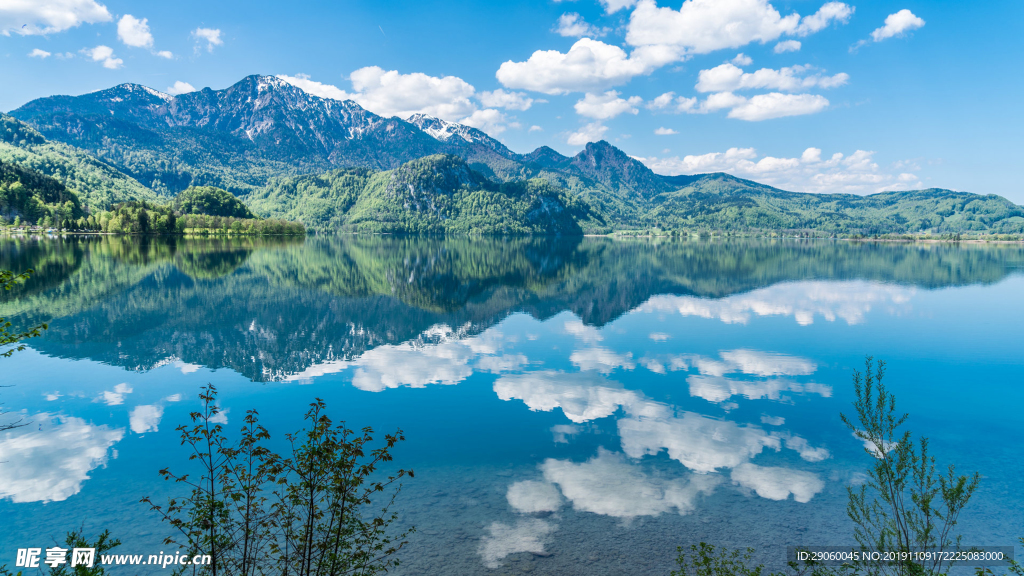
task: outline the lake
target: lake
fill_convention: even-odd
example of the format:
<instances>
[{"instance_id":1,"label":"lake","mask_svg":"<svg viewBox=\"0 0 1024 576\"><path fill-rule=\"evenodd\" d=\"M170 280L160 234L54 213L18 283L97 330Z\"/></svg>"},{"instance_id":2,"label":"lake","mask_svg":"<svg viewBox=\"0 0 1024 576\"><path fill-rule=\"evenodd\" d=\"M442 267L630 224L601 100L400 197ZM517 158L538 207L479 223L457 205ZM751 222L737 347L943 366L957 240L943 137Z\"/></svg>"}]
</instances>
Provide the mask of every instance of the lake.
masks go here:
<instances>
[{"instance_id":1,"label":"lake","mask_svg":"<svg viewBox=\"0 0 1024 576\"><path fill-rule=\"evenodd\" d=\"M36 269L31 281L3 296L0 313L20 325L49 321L51 327L26 350L0 361L0 401L28 425L0 434L0 562L13 566L17 547L49 546L71 528L110 529L126 553L157 554L170 530L138 499L182 494L181 486L161 480L158 469L189 467L175 427L186 422L202 385L216 384L228 428L236 431L246 410L257 409L276 443L300 427L308 403L323 397L333 418L382 431L405 430L394 464L415 470L396 503L401 525L416 525L396 574L669 574L679 547L704 542L757 549L758 560L781 568L787 545L852 545L853 526L845 514L847 487L862 483L871 458L840 420L853 398L851 376L869 354L888 363L887 381L914 432L929 436L938 459L984 477L960 524L967 545L1013 545L1024 533L1022 433L1024 425L1024 248L1019 244L905 244L811 240L508 239L341 236L276 241L93 237L0 239L0 269Z\"/></svg>"}]
</instances>

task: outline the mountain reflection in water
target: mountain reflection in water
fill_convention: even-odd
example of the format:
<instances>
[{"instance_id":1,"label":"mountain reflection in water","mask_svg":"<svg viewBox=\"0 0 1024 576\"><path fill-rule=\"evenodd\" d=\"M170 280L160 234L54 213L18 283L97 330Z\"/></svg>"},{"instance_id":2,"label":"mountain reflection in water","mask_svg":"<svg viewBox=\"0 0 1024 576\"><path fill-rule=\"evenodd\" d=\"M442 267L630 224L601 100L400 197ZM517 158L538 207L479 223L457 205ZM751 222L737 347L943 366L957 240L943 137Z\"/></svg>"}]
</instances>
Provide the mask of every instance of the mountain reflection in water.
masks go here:
<instances>
[{"instance_id":1,"label":"mountain reflection in water","mask_svg":"<svg viewBox=\"0 0 1024 576\"><path fill-rule=\"evenodd\" d=\"M49 321L51 328L3 364L17 385L2 391L6 410L21 411L27 426L0 435L0 487L0 514L10 526L0 537L0 550L50 540L81 521L112 530L132 550L158 549L167 528L136 502L140 496L170 489L155 471L183 460L175 427L187 420L200 386L213 381L221 391L223 424L233 431L248 408L257 409L277 439L296 428L307 401L323 396L340 417L381 430L404 429L408 440L395 460L417 472L398 500L402 519L420 529L403 552L399 574L519 574L651 574L671 571L676 546L700 542L756 547L763 561L780 568L779 546L841 544L850 540L845 487L863 481L864 451L837 418L849 405L849 371L869 352L891 360L900 401L913 414L914 430L933 436L964 470L979 469L986 478L964 526L972 545L1005 545L1024 508L1015 483L1024 470L1007 439L1019 424L1019 340L1006 337L1024 322L1019 297L1024 248L1017 245L898 244L784 240L526 239L340 236L292 240L83 237L0 240L0 268L37 271L27 283L2 296L0 314L19 325Z\"/></svg>"},{"instance_id":2,"label":"mountain reflection in water","mask_svg":"<svg viewBox=\"0 0 1024 576\"><path fill-rule=\"evenodd\" d=\"M256 381L287 380L347 363L380 346L407 343L409 348L479 333L517 311L542 320L569 310L581 320L579 331L602 326L631 310L669 312L744 323L753 315L786 315L805 325L818 317L855 323L873 306L899 306L917 289L995 283L1024 263L1024 250L1018 245L996 247L942 244L918 245L816 241L698 241L614 240L589 238L443 239L384 236L342 236L301 240L216 240L112 237L0 242L0 269L36 269L33 279L0 300L0 315L25 323L47 321L54 325L34 347L46 353L69 358L86 358L135 369L153 368L168 358L212 368L229 367ZM579 358L580 368L609 360L583 351Z\"/></svg>"}]
</instances>

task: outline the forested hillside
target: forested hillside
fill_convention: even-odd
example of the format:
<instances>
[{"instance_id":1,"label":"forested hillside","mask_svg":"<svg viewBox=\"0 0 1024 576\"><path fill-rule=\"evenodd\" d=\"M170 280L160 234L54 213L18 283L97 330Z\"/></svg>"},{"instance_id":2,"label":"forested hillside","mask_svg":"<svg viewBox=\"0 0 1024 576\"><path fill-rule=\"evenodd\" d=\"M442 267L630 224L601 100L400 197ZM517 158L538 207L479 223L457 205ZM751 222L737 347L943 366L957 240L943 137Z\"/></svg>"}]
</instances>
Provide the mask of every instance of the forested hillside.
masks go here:
<instances>
[{"instance_id":1,"label":"forested hillside","mask_svg":"<svg viewBox=\"0 0 1024 576\"><path fill-rule=\"evenodd\" d=\"M163 198L149 188L87 152L60 142L48 141L35 129L6 114L0 114L0 160L19 165L52 177L59 181L78 196L84 207L101 210L108 209L118 203L133 200L158 201Z\"/></svg>"},{"instance_id":2,"label":"forested hillside","mask_svg":"<svg viewBox=\"0 0 1024 576\"><path fill-rule=\"evenodd\" d=\"M30 169L0 161L0 217L9 222L35 223L42 220L47 225L61 221L79 219L83 214L79 197L55 179Z\"/></svg>"},{"instance_id":3,"label":"forested hillside","mask_svg":"<svg viewBox=\"0 0 1024 576\"><path fill-rule=\"evenodd\" d=\"M506 234L580 234L583 228L601 219L576 195L540 179L502 183L495 183L472 169L461 159L448 155L435 155L409 162L393 170L377 172L365 169L344 169L320 175L276 180L263 190L249 195L246 199L253 210L268 216L300 221L313 228L376 232Z\"/></svg>"}]
</instances>

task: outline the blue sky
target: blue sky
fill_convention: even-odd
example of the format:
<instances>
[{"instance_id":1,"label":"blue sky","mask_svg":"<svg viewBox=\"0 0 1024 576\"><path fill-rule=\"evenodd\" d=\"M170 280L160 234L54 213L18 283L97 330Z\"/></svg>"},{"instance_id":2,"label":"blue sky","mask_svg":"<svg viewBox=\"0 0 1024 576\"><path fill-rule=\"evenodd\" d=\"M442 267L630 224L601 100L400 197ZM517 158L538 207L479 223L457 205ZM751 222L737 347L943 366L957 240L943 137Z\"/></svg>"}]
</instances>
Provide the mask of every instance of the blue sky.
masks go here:
<instances>
[{"instance_id":1,"label":"blue sky","mask_svg":"<svg viewBox=\"0 0 1024 576\"><path fill-rule=\"evenodd\" d=\"M101 0L0 0L0 58L3 63L0 109L9 111L35 98L56 94L79 94L133 81L164 91L227 87L250 73L281 75L312 93L355 100L375 113L405 116L418 111L480 127L520 153L544 144L571 155L587 141L604 138L663 174L721 170L791 190L869 193L885 189L939 187L999 194L1024 203L1017 166L1024 149L1021 107L1024 4L1018 1L972 3L945 1L849 2L741 0L547 0L534 2L398 1L362 2L178 1L173 3Z\"/></svg>"}]
</instances>

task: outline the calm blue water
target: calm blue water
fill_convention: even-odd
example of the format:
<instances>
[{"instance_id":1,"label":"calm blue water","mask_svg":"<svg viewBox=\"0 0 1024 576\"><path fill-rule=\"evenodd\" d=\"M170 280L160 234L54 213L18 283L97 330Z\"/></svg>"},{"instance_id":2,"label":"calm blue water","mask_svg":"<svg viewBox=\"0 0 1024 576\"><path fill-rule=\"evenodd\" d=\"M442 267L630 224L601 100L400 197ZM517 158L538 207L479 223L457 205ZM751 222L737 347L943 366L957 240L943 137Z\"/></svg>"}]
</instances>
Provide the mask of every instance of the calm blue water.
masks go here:
<instances>
[{"instance_id":1,"label":"calm blue water","mask_svg":"<svg viewBox=\"0 0 1024 576\"><path fill-rule=\"evenodd\" d=\"M861 482L868 458L838 417L852 401L851 374L868 354L887 360L889 385L915 432L930 436L938 460L981 472L984 481L961 521L966 544L1011 546L1024 532L1022 443L1024 386L1024 249L1019 245L909 245L779 241L454 240L345 237L302 242L0 239L0 268L37 268L35 278L0 304L0 314L22 323L49 321L52 328L25 351L0 361L3 406L29 424L0 435L0 563L12 564L18 547L49 545L70 528L111 529L128 553L159 553L167 528L137 500L181 493L156 473L161 467L187 468L175 426L185 422L202 384L218 385L229 429L254 407L277 441L298 428L307 403L322 396L334 417L355 425L406 431L395 462L416 471L399 498L400 522L417 526L398 574L668 574L678 546L701 542L757 548L760 560L780 566L787 546L852 544L852 526L845 516L846 486Z\"/></svg>"}]
</instances>

